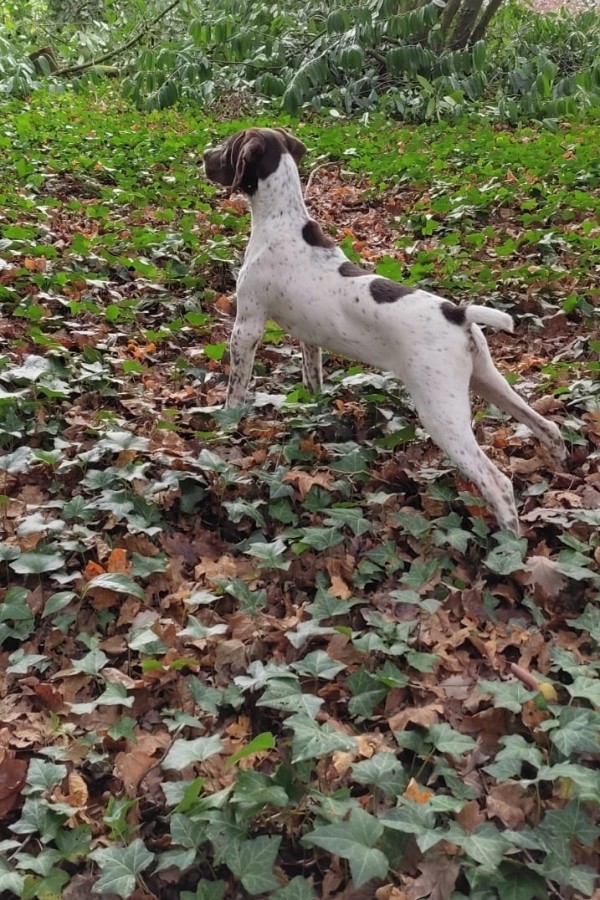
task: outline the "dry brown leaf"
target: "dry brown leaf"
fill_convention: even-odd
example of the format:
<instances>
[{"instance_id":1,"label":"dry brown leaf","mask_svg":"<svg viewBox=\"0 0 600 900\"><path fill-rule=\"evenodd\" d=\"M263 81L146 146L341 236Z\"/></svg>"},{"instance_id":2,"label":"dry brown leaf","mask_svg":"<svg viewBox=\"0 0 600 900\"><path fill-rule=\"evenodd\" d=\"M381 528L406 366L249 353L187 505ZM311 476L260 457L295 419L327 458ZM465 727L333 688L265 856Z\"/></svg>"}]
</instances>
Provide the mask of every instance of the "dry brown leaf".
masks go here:
<instances>
[{"instance_id":1,"label":"dry brown leaf","mask_svg":"<svg viewBox=\"0 0 600 900\"><path fill-rule=\"evenodd\" d=\"M246 646L241 640L221 640L216 644L215 653L215 671L221 674L225 668L228 673L239 674L245 673L248 665L248 658Z\"/></svg>"},{"instance_id":2,"label":"dry brown leaf","mask_svg":"<svg viewBox=\"0 0 600 900\"><path fill-rule=\"evenodd\" d=\"M408 897L412 900L419 900L426 897L430 900L449 900L453 892L460 869L459 865L449 858L444 856L418 864L421 874L413 883L408 890Z\"/></svg>"},{"instance_id":3,"label":"dry brown leaf","mask_svg":"<svg viewBox=\"0 0 600 900\"><path fill-rule=\"evenodd\" d=\"M388 884L378 888L375 894L375 900L409 900L407 893L392 885Z\"/></svg>"},{"instance_id":4,"label":"dry brown leaf","mask_svg":"<svg viewBox=\"0 0 600 900\"><path fill-rule=\"evenodd\" d=\"M248 716L240 716L237 720L226 727L225 731L230 737L239 741L247 739L251 732L251 722Z\"/></svg>"},{"instance_id":5,"label":"dry brown leaf","mask_svg":"<svg viewBox=\"0 0 600 900\"><path fill-rule=\"evenodd\" d=\"M194 569L194 579L199 580L203 577L210 581L214 581L218 579L225 579L243 576L254 572L256 567L251 561L245 558L236 558L228 554L224 554L217 559L201 559Z\"/></svg>"},{"instance_id":6,"label":"dry brown leaf","mask_svg":"<svg viewBox=\"0 0 600 900\"><path fill-rule=\"evenodd\" d=\"M522 581L526 584L539 588L546 596L553 598L557 596L562 590L565 584L565 578L557 569L557 562L545 556L537 556L528 558L523 567L526 574L522 576Z\"/></svg>"},{"instance_id":7,"label":"dry brown leaf","mask_svg":"<svg viewBox=\"0 0 600 900\"><path fill-rule=\"evenodd\" d=\"M88 581L95 577L100 575L105 574L106 571L104 567L92 560L89 560L82 574L84 579Z\"/></svg>"},{"instance_id":8,"label":"dry brown leaf","mask_svg":"<svg viewBox=\"0 0 600 900\"><path fill-rule=\"evenodd\" d=\"M128 689L131 689L142 686L141 680L134 679L126 673L119 669L111 667L106 667L102 672L103 677L107 682L120 685Z\"/></svg>"},{"instance_id":9,"label":"dry brown leaf","mask_svg":"<svg viewBox=\"0 0 600 900\"><path fill-rule=\"evenodd\" d=\"M331 585L328 590L328 594L334 597L336 597L342 600L346 600L352 595L352 591L339 575L333 574L331 577Z\"/></svg>"},{"instance_id":10,"label":"dry brown leaf","mask_svg":"<svg viewBox=\"0 0 600 900\"><path fill-rule=\"evenodd\" d=\"M115 773L122 781L128 794L133 795L138 785L146 773L156 762L156 745L152 742L146 743L141 740L128 750L123 751L115 756Z\"/></svg>"},{"instance_id":11,"label":"dry brown leaf","mask_svg":"<svg viewBox=\"0 0 600 900\"><path fill-rule=\"evenodd\" d=\"M456 820L462 827L469 834L485 822L485 816L481 811L477 802L473 800L467 803L456 815Z\"/></svg>"},{"instance_id":12,"label":"dry brown leaf","mask_svg":"<svg viewBox=\"0 0 600 900\"><path fill-rule=\"evenodd\" d=\"M413 778L411 778L402 796L417 803L423 804L428 802L434 795L434 791L421 785Z\"/></svg>"},{"instance_id":13,"label":"dry brown leaf","mask_svg":"<svg viewBox=\"0 0 600 900\"><path fill-rule=\"evenodd\" d=\"M334 751L331 757L331 761L337 775L341 777L349 770L355 759L355 754L350 752Z\"/></svg>"},{"instance_id":14,"label":"dry brown leaf","mask_svg":"<svg viewBox=\"0 0 600 900\"><path fill-rule=\"evenodd\" d=\"M302 470L290 469L284 476L283 480L291 482L295 485L300 495L302 501L309 492L312 486L317 485L331 490L332 479L328 474L323 472L319 472L311 474Z\"/></svg>"},{"instance_id":15,"label":"dry brown leaf","mask_svg":"<svg viewBox=\"0 0 600 900\"><path fill-rule=\"evenodd\" d=\"M432 703L424 706L409 708L401 711L388 719L388 725L392 731L403 731L409 723L423 727L428 728L439 721L439 717L443 714L444 710L442 703Z\"/></svg>"},{"instance_id":16,"label":"dry brown leaf","mask_svg":"<svg viewBox=\"0 0 600 900\"><path fill-rule=\"evenodd\" d=\"M25 784L28 766L26 761L15 757L8 751L0 750L3 755L0 761L0 819L4 818L19 802L22 788Z\"/></svg>"},{"instance_id":17,"label":"dry brown leaf","mask_svg":"<svg viewBox=\"0 0 600 900\"><path fill-rule=\"evenodd\" d=\"M67 779L68 792L64 799L69 805L75 808L82 808L87 805L89 796L87 785L82 776L75 772L70 772Z\"/></svg>"},{"instance_id":18,"label":"dry brown leaf","mask_svg":"<svg viewBox=\"0 0 600 900\"><path fill-rule=\"evenodd\" d=\"M110 573L124 574L128 572L130 566L127 560L127 553L125 549L121 548L116 548L111 551L107 564L107 571Z\"/></svg>"},{"instance_id":19,"label":"dry brown leaf","mask_svg":"<svg viewBox=\"0 0 600 900\"><path fill-rule=\"evenodd\" d=\"M486 807L489 817L496 817L508 828L516 829L525 825L526 813L530 812L533 805L532 799L528 797L525 789L518 784L510 782L503 782L492 787L486 799Z\"/></svg>"}]
</instances>

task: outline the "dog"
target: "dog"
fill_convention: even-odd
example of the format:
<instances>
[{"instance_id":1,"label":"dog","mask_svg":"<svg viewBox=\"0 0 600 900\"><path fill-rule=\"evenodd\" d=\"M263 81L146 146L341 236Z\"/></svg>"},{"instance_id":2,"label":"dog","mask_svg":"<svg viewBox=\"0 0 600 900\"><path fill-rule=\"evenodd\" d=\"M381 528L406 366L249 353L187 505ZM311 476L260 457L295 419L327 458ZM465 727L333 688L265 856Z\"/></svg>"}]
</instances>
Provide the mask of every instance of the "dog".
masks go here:
<instances>
[{"instance_id":1,"label":"dog","mask_svg":"<svg viewBox=\"0 0 600 900\"><path fill-rule=\"evenodd\" d=\"M470 390L526 425L560 463L564 461L567 452L558 427L532 410L507 383L494 365L480 324L512 332L514 322L509 314L479 305L459 306L426 290L401 284L366 271L351 262L306 211L297 166L306 149L303 143L283 129L250 127L232 135L221 146L204 152L206 178L233 191L241 190L249 197L253 227L237 283L237 313L230 344L230 374L225 405L232 408L244 403L257 347L268 319L274 320L302 342L304 384L314 394L322 389L321 347L371 366L394 372L409 391L424 428L448 457L474 482L494 513L500 528L519 534L519 524L512 483L481 450L471 428Z\"/></svg>"}]
</instances>

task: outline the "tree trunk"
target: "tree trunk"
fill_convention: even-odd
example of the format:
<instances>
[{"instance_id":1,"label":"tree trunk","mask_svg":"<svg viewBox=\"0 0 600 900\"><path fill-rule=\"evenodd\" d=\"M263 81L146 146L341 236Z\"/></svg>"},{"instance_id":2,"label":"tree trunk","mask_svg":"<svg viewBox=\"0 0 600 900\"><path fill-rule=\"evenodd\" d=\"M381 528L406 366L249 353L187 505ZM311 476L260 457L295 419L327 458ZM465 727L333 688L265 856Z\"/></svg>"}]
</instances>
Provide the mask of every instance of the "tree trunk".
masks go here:
<instances>
[{"instance_id":1,"label":"tree trunk","mask_svg":"<svg viewBox=\"0 0 600 900\"><path fill-rule=\"evenodd\" d=\"M441 17L440 24L441 32L445 39L446 36L455 17L461 2L461 0L448 0Z\"/></svg>"},{"instance_id":2,"label":"tree trunk","mask_svg":"<svg viewBox=\"0 0 600 900\"><path fill-rule=\"evenodd\" d=\"M483 0L464 0L450 41L450 48L454 50L465 48L470 40Z\"/></svg>"},{"instance_id":3,"label":"tree trunk","mask_svg":"<svg viewBox=\"0 0 600 900\"><path fill-rule=\"evenodd\" d=\"M487 7L484 10L475 28L472 33L471 42L475 43L483 38L491 20L501 5L504 0L489 0Z\"/></svg>"}]
</instances>

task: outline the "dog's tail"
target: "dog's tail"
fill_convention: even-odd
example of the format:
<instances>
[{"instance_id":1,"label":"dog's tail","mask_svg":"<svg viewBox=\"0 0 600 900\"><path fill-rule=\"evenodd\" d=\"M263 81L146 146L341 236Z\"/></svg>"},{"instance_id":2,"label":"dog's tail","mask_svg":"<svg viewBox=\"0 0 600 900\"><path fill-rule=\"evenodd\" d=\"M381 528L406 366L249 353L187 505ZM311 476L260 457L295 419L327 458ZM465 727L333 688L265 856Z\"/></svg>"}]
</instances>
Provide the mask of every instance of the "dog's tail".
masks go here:
<instances>
[{"instance_id":1,"label":"dog's tail","mask_svg":"<svg viewBox=\"0 0 600 900\"><path fill-rule=\"evenodd\" d=\"M475 305L470 305L465 308L466 322L488 325L498 329L510 332L514 332L514 325L512 317L508 314L491 308Z\"/></svg>"}]
</instances>

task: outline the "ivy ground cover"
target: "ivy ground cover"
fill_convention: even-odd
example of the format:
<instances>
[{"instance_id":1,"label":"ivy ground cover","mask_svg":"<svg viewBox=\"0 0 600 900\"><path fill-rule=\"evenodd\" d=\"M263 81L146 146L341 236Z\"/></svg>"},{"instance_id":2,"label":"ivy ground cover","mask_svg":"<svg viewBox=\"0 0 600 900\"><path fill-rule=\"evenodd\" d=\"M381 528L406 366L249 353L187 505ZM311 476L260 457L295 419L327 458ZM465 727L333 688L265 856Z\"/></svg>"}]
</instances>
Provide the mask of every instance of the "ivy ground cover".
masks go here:
<instances>
[{"instance_id":1,"label":"ivy ground cover","mask_svg":"<svg viewBox=\"0 0 600 900\"><path fill-rule=\"evenodd\" d=\"M494 129L483 121L436 127L398 127L381 119L293 123L309 150L305 173L318 164L307 199L311 210L353 258L372 263L381 274L434 288L452 299L488 302L516 315L516 334L489 337L497 365L539 411L559 421L571 449L567 467L558 472L527 432L489 408L475 406L477 439L515 481L524 533L520 539L498 532L480 500L423 434L406 395L393 377L329 356L327 390L316 399L302 389L298 350L272 322L256 360L256 398L244 417L223 408L234 279L250 225L245 203L206 184L200 163L203 147L239 125L172 111L142 117L109 96L37 96L27 104L4 105L0 130L0 515L0 895L71 900L92 896L171 900L270 897L276 900L593 897L600 863L600 676L598 408L599 134L595 123L564 123L556 132Z\"/></svg>"}]
</instances>

